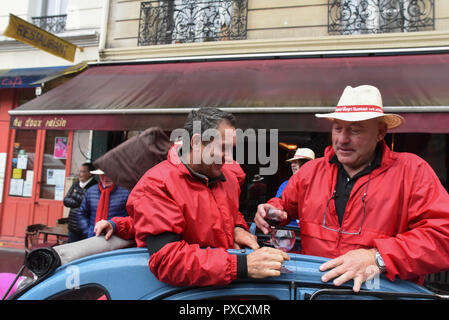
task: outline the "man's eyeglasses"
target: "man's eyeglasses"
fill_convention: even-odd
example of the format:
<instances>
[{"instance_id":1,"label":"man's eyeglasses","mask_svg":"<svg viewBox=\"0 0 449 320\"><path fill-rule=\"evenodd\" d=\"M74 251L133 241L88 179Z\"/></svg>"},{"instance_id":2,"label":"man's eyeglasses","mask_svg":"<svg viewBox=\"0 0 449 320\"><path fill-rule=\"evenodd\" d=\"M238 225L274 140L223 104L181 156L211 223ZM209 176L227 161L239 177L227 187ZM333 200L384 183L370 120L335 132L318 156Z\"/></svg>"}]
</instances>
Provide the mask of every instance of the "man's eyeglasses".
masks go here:
<instances>
[{"instance_id":1,"label":"man's eyeglasses","mask_svg":"<svg viewBox=\"0 0 449 320\"><path fill-rule=\"evenodd\" d=\"M361 234L362 228L365 220L366 212L366 199L369 183L371 179L371 174L370 172L369 176L365 191L362 197L363 208L363 212L362 221L359 230L356 232L351 232L345 231L341 229L336 229L326 226L326 220L328 209L329 203L337 196L336 194L336 190L334 190L333 195L329 199L327 202L325 211L322 225L325 229L337 232L342 234L353 235L357 235Z\"/></svg>"}]
</instances>

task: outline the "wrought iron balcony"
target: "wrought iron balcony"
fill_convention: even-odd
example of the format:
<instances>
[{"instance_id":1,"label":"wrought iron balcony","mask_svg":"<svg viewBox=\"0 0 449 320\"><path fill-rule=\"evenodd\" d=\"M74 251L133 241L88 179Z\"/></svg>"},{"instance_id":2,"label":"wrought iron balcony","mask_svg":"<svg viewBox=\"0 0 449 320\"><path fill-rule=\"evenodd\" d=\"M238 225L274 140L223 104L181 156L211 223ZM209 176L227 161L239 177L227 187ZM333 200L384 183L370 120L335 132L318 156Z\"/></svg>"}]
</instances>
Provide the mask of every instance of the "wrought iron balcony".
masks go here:
<instances>
[{"instance_id":1,"label":"wrought iron balcony","mask_svg":"<svg viewBox=\"0 0 449 320\"><path fill-rule=\"evenodd\" d=\"M54 15L52 16L32 17L33 24L51 33L56 33L54 34L60 33L65 31L67 15Z\"/></svg>"},{"instance_id":2,"label":"wrought iron balcony","mask_svg":"<svg viewBox=\"0 0 449 320\"><path fill-rule=\"evenodd\" d=\"M141 3L138 40L138 45L141 46L161 44L184 43L246 39L247 31L247 7L248 0L167 0L163 1L149 1Z\"/></svg>"},{"instance_id":3,"label":"wrought iron balcony","mask_svg":"<svg viewBox=\"0 0 449 320\"><path fill-rule=\"evenodd\" d=\"M328 0L328 30L329 34L359 34L420 31L434 30L434 0Z\"/></svg>"}]
</instances>

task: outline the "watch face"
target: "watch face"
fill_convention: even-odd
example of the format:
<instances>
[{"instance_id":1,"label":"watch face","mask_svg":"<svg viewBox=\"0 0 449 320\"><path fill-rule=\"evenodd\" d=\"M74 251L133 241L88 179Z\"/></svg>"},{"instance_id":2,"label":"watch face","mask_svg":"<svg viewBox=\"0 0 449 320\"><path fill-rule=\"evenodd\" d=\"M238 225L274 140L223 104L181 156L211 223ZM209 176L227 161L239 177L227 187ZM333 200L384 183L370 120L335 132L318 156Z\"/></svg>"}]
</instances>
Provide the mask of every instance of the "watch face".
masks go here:
<instances>
[{"instance_id":1,"label":"watch face","mask_svg":"<svg viewBox=\"0 0 449 320\"><path fill-rule=\"evenodd\" d=\"M380 253L377 252L376 255L376 259L377 263L380 268L385 268L385 264L382 257L381 257Z\"/></svg>"}]
</instances>

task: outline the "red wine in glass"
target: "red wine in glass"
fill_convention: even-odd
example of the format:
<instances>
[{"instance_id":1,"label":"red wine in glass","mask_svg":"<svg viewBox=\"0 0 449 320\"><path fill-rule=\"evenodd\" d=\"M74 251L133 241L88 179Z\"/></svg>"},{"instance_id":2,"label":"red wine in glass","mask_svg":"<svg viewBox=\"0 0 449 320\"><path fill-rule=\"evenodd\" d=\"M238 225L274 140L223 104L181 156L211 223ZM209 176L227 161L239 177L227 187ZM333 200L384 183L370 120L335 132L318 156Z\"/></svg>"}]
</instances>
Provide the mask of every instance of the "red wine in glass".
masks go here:
<instances>
[{"instance_id":1,"label":"red wine in glass","mask_svg":"<svg viewBox=\"0 0 449 320\"><path fill-rule=\"evenodd\" d=\"M280 225L281 221L282 220L275 218L277 217L267 217L266 222L267 220L267 222L271 227L275 227Z\"/></svg>"},{"instance_id":2,"label":"red wine in glass","mask_svg":"<svg viewBox=\"0 0 449 320\"><path fill-rule=\"evenodd\" d=\"M270 208L267 213L266 219L265 219L269 225L273 228L281 224L281 220L279 215L280 210L272 208Z\"/></svg>"}]
</instances>

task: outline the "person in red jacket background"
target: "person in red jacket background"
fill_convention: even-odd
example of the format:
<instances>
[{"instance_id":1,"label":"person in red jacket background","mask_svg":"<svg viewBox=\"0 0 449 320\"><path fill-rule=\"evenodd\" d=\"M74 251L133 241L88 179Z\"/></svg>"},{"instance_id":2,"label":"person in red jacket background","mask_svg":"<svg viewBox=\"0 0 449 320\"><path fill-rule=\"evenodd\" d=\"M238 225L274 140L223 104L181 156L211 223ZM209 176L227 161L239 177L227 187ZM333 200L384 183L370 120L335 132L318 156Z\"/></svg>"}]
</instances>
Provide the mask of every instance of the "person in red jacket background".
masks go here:
<instances>
[{"instance_id":1,"label":"person in red jacket background","mask_svg":"<svg viewBox=\"0 0 449 320\"><path fill-rule=\"evenodd\" d=\"M265 219L269 208L275 207L279 209L279 217L286 222L292 219L300 219L302 254L333 258L320 266L320 271L327 271L322 277L323 283L333 279L333 283L338 286L350 280L354 280L353 291L358 292L365 281L382 272L391 282L397 277L422 284L425 275L449 269L449 195L428 163L414 154L392 152L383 141L388 129L400 126L404 120L400 115L384 114L381 95L378 89L372 86L365 85L354 88L346 86L334 113L315 115L332 120L332 145L326 149L324 157L310 161L300 168L300 174L293 175L280 198L274 198L259 206L255 219L256 224L263 232L268 233L269 227Z\"/></svg>"},{"instance_id":2,"label":"person in red jacket background","mask_svg":"<svg viewBox=\"0 0 449 320\"><path fill-rule=\"evenodd\" d=\"M132 190L127 203L127 209L131 218L113 221L117 224L116 233L121 237L128 238L134 235L138 247L148 247L150 255L149 266L153 274L161 281L177 286L192 286L225 285L238 278L252 277L257 278L279 276L283 261L290 259L287 254L279 250L267 247L259 248L256 237L248 232L248 227L239 209L240 184L242 177L241 171L237 170L232 160L225 157L235 144L235 119L233 115L215 108L200 108L189 113L185 125L187 136L183 137L183 148L174 147L170 149L167 159L147 171ZM232 255L226 249L240 248L249 247L255 250L247 255ZM108 232L107 222L103 221L102 226L96 225L96 233Z\"/></svg>"}]
</instances>

